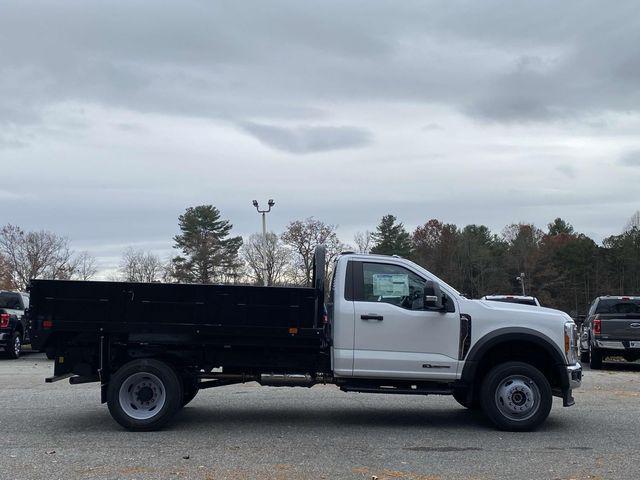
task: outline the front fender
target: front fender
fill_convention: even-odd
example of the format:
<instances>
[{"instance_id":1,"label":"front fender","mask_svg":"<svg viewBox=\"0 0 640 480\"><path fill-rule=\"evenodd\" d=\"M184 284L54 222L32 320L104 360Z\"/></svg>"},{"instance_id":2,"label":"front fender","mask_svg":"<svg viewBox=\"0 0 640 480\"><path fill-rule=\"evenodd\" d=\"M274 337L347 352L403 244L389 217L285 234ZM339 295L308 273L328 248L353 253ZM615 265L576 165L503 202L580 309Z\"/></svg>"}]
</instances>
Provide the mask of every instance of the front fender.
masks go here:
<instances>
[{"instance_id":1,"label":"front fender","mask_svg":"<svg viewBox=\"0 0 640 480\"><path fill-rule=\"evenodd\" d=\"M547 336L535 330L523 327L506 327L494 331L487 334L474 343L465 361L460 379L462 383L469 384L473 383L479 363L487 352L496 346L505 343L519 341L526 341L542 348L548 353L557 372L563 390L570 388L567 376L563 373L567 364L565 356L559 346L551 339Z\"/></svg>"}]
</instances>

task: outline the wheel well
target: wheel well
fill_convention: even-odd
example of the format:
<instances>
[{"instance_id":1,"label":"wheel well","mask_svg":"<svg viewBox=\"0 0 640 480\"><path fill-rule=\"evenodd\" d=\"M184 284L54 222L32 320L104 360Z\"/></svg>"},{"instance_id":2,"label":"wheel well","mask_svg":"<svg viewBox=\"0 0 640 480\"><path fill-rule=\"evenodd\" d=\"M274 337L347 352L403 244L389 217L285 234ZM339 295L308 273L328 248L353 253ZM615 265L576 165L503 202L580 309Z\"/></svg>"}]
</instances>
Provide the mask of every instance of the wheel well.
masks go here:
<instances>
[{"instance_id":1,"label":"wheel well","mask_svg":"<svg viewBox=\"0 0 640 480\"><path fill-rule=\"evenodd\" d=\"M510 361L518 361L530 364L539 370L548 379L552 389L562 388L561 378L557 366L557 362L553 355L544 347L534 342L525 340L509 340L493 346L485 353L478 362L475 372L473 381L474 387L474 393L478 390L482 380L491 369L498 364Z\"/></svg>"}]
</instances>

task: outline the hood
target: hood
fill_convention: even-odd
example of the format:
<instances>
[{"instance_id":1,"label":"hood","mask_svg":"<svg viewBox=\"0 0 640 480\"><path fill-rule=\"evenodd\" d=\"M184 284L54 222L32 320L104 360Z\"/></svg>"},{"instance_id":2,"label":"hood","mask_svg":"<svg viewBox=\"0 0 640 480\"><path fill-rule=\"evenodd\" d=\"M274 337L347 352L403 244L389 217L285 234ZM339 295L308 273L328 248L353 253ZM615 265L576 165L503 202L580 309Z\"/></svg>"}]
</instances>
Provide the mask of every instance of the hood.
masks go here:
<instances>
[{"instance_id":1,"label":"hood","mask_svg":"<svg viewBox=\"0 0 640 480\"><path fill-rule=\"evenodd\" d=\"M562 311L550 308L537 306L503 302L498 302L486 300L469 300L469 302L474 304L475 309L482 309L488 314L508 318L516 317L522 320L529 320L533 322L540 321L565 322L572 319L569 315Z\"/></svg>"}]
</instances>

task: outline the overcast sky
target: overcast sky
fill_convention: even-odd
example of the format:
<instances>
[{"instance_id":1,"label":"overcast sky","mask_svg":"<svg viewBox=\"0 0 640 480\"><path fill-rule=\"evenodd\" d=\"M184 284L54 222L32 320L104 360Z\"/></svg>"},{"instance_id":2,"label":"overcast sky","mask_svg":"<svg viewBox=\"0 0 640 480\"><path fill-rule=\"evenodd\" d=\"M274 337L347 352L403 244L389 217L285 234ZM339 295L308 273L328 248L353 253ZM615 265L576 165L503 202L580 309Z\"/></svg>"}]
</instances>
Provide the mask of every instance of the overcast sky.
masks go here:
<instances>
[{"instance_id":1,"label":"overcast sky","mask_svg":"<svg viewBox=\"0 0 640 480\"><path fill-rule=\"evenodd\" d=\"M55 1L1 0L0 17L0 224L13 223L28 229L48 229L68 236L76 249L89 251L99 258L102 269L112 267L129 244L169 256L178 216L187 206L214 203L242 236L261 228L250 200L274 198L277 204L268 218L270 228L278 232L292 219L313 216L338 226L343 242L351 242L354 231L374 228L383 214L393 213L411 229L433 217L457 224L484 223L499 233L508 222L533 222L542 227L559 215L598 241L620 231L640 203L640 7L637 1L510 1L254 1Z\"/></svg>"}]
</instances>

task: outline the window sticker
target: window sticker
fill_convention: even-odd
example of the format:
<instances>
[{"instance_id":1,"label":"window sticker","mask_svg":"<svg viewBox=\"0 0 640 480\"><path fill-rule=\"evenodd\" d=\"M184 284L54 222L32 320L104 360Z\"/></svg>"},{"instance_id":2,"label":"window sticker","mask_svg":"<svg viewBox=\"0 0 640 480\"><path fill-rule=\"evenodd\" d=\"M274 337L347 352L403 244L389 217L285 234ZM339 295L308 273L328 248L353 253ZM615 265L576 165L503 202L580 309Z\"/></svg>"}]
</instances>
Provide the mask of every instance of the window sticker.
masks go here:
<instances>
[{"instance_id":1,"label":"window sticker","mask_svg":"<svg viewBox=\"0 0 640 480\"><path fill-rule=\"evenodd\" d=\"M390 297L394 297L409 296L409 274L373 274L373 296Z\"/></svg>"}]
</instances>

